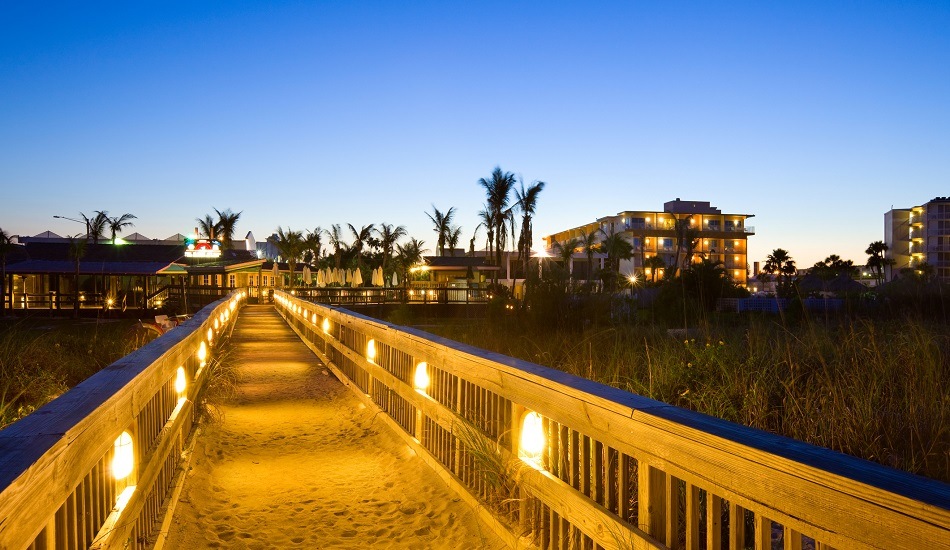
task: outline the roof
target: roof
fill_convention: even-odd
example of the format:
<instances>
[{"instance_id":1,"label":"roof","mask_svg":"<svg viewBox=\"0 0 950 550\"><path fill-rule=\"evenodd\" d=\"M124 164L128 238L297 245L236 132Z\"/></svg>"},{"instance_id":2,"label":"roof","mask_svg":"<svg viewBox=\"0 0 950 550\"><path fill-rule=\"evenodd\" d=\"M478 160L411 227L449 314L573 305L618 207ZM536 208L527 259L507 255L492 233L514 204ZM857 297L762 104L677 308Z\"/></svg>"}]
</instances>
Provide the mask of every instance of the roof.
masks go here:
<instances>
[{"instance_id":1,"label":"roof","mask_svg":"<svg viewBox=\"0 0 950 550\"><path fill-rule=\"evenodd\" d=\"M183 245L156 245L148 246L101 244L85 243L85 254L80 259L80 274L118 274L141 275L154 274L167 266L183 255L184 249ZM15 255L7 259L7 271L16 274L41 273L75 273L76 265L70 254L70 242L26 242Z\"/></svg>"}]
</instances>

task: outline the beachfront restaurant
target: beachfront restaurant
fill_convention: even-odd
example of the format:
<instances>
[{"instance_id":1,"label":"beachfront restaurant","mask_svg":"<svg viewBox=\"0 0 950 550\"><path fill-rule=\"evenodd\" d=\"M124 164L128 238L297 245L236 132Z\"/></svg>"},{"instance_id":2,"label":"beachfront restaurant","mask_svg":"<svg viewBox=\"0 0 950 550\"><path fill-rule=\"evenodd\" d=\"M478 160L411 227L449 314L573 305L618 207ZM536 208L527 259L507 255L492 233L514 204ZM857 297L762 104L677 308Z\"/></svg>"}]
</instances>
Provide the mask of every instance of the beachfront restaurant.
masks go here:
<instances>
[{"instance_id":1,"label":"beachfront restaurant","mask_svg":"<svg viewBox=\"0 0 950 550\"><path fill-rule=\"evenodd\" d=\"M6 307L18 310L72 311L77 300L82 310L165 310L176 313L188 313L225 295L235 288L246 288L255 283L264 261L247 251L225 250L217 258L195 258L186 256L187 244L121 244L84 242L77 261L76 245L69 242L28 242L16 246L7 257L5 295L3 299Z\"/></svg>"}]
</instances>

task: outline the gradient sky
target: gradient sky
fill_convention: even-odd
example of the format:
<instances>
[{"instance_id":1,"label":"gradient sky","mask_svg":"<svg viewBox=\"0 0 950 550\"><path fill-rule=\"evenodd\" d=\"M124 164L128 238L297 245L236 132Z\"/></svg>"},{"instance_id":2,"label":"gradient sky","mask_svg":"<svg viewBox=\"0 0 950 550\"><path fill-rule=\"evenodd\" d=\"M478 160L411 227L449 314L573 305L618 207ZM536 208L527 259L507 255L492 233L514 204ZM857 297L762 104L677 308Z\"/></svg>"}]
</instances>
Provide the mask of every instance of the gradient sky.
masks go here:
<instances>
[{"instance_id":1,"label":"gradient sky","mask_svg":"<svg viewBox=\"0 0 950 550\"><path fill-rule=\"evenodd\" d=\"M237 232L253 231L260 240L281 226L297 229L382 222L401 224L432 248L436 239L424 211L456 207L466 247L485 196L476 182L498 165L530 181L545 180L534 228L537 237L628 209L659 209L671 199L707 200L728 213L753 213L750 263L783 246L804 267L832 253L863 263L868 242L883 239L883 214L892 207L915 206L950 191L950 2L408 2L228 2L2 3L0 11L0 227L13 234L79 233L82 226L51 217L101 209L138 215L135 230L155 239L194 229L194 219L217 208L244 211Z\"/></svg>"}]
</instances>

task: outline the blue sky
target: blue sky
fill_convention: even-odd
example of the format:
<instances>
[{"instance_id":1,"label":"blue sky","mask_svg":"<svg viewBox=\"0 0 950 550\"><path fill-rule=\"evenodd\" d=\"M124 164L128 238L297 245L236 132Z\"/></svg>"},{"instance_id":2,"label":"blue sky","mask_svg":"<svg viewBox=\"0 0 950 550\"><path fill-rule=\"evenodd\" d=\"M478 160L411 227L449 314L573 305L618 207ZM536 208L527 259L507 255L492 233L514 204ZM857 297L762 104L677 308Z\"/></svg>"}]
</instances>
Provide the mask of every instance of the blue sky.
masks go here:
<instances>
[{"instance_id":1,"label":"blue sky","mask_svg":"<svg viewBox=\"0 0 950 550\"><path fill-rule=\"evenodd\" d=\"M340 224L397 223L432 246L436 240L424 211L456 206L466 245L485 197L476 182L498 165L530 180L546 180L534 226L536 237L627 209L659 209L671 199L708 200L726 212L754 213L750 261L763 259L774 247L787 248L802 267L834 252L863 264L866 244L883 238L883 213L892 207L914 206L950 190L950 2L411 2L3 3L0 11L0 227L13 234L76 233L83 227L51 217L101 209L138 215L135 231L158 238L193 229L194 219L219 207L244 212L238 230L264 237L280 226L303 229Z\"/></svg>"}]
</instances>

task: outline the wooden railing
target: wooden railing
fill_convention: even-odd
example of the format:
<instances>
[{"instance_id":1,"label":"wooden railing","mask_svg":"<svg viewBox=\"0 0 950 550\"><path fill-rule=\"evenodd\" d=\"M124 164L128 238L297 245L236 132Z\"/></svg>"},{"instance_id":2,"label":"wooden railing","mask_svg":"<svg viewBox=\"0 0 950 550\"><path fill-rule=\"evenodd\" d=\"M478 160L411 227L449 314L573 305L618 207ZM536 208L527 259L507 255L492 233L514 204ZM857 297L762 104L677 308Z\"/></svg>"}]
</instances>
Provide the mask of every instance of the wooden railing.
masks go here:
<instances>
[{"instance_id":1,"label":"wooden railing","mask_svg":"<svg viewBox=\"0 0 950 550\"><path fill-rule=\"evenodd\" d=\"M246 293L239 292L208 306L184 324L107 367L48 404L0 432L0 549L46 548L143 548L149 545L195 417L194 405L207 381L215 346L228 332Z\"/></svg>"},{"instance_id":2,"label":"wooden railing","mask_svg":"<svg viewBox=\"0 0 950 550\"><path fill-rule=\"evenodd\" d=\"M378 416L396 429L413 449L479 510L493 510L490 520L509 529L508 544L546 548L675 548L738 549L803 548L950 548L950 486L824 449L692 412L557 371L326 306L313 304L277 291L277 309L301 337L365 403L386 413ZM545 443L538 455L531 450L531 412L538 414ZM417 382L416 370L426 373Z\"/></svg>"},{"instance_id":3,"label":"wooden railing","mask_svg":"<svg viewBox=\"0 0 950 550\"><path fill-rule=\"evenodd\" d=\"M450 287L442 285L417 285L408 288L402 287L393 288L365 287L352 288L340 287L309 288L305 287L293 289L293 295L312 302L331 305L365 305L406 303L411 304L461 304L488 303L491 293L487 288Z\"/></svg>"}]
</instances>

